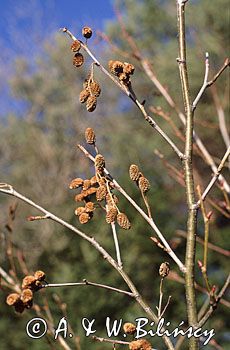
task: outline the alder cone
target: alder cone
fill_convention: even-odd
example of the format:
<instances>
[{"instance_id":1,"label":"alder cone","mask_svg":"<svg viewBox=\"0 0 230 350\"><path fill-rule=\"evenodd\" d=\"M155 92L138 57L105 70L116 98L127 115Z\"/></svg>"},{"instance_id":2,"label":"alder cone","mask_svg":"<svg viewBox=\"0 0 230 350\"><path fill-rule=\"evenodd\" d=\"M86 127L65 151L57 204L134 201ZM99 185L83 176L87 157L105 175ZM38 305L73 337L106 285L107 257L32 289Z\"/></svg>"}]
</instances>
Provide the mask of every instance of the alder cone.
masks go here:
<instances>
[{"instance_id":1,"label":"alder cone","mask_svg":"<svg viewBox=\"0 0 230 350\"><path fill-rule=\"evenodd\" d=\"M94 211L94 203L92 202L87 202L85 206L85 209L87 213L90 213Z\"/></svg>"},{"instance_id":2,"label":"alder cone","mask_svg":"<svg viewBox=\"0 0 230 350\"><path fill-rule=\"evenodd\" d=\"M112 207L108 209L106 216L106 222L109 224L113 222L115 222L117 215L117 209L114 207Z\"/></svg>"},{"instance_id":3,"label":"alder cone","mask_svg":"<svg viewBox=\"0 0 230 350\"><path fill-rule=\"evenodd\" d=\"M33 299L33 292L29 289L24 289L21 294L21 299L24 304L26 304L30 303Z\"/></svg>"},{"instance_id":4,"label":"alder cone","mask_svg":"<svg viewBox=\"0 0 230 350\"><path fill-rule=\"evenodd\" d=\"M46 276L44 272L40 270L39 270L34 273L34 277L37 279L35 280L42 281L44 280Z\"/></svg>"},{"instance_id":5,"label":"alder cone","mask_svg":"<svg viewBox=\"0 0 230 350\"><path fill-rule=\"evenodd\" d=\"M98 186L96 193L96 197L97 201L101 201L105 199L106 198L107 190L106 186L100 186L99 188Z\"/></svg>"},{"instance_id":6,"label":"alder cone","mask_svg":"<svg viewBox=\"0 0 230 350\"><path fill-rule=\"evenodd\" d=\"M96 142L96 138L94 130L91 128L87 128L85 131L85 139L88 144L94 144Z\"/></svg>"},{"instance_id":7,"label":"alder cone","mask_svg":"<svg viewBox=\"0 0 230 350\"><path fill-rule=\"evenodd\" d=\"M97 104L97 100L96 96L89 96L86 103L86 108L88 112L93 112L96 108Z\"/></svg>"},{"instance_id":8,"label":"alder cone","mask_svg":"<svg viewBox=\"0 0 230 350\"><path fill-rule=\"evenodd\" d=\"M139 339L141 340L132 341L129 345L129 349L132 350L152 350L152 346L151 345L148 341L144 339Z\"/></svg>"},{"instance_id":9,"label":"alder cone","mask_svg":"<svg viewBox=\"0 0 230 350\"><path fill-rule=\"evenodd\" d=\"M85 89L81 91L79 95L79 99L80 103L85 103L90 95L90 92L87 90Z\"/></svg>"},{"instance_id":10,"label":"alder cone","mask_svg":"<svg viewBox=\"0 0 230 350\"><path fill-rule=\"evenodd\" d=\"M89 39L92 35L92 29L90 27L86 26L85 27L84 26L82 30L82 34L85 38Z\"/></svg>"},{"instance_id":11,"label":"alder cone","mask_svg":"<svg viewBox=\"0 0 230 350\"><path fill-rule=\"evenodd\" d=\"M123 213L119 213L117 216L117 222L120 227L126 230L130 229L131 225L127 216Z\"/></svg>"},{"instance_id":12,"label":"alder cone","mask_svg":"<svg viewBox=\"0 0 230 350\"><path fill-rule=\"evenodd\" d=\"M100 95L101 91L100 85L95 81L94 80L90 82L89 83L89 89L92 94L97 97Z\"/></svg>"},{"instance_id":13,"label":"alder cone","mask_svg":"<svg viewBox=\"0 0 230 350\"><path fill-rule=\"evenodd\" d=\"M95 167L98 168L104 168L105 166L105 160L103 155L99 154L97 154L95 158Z\"/></svg>"},{"instance_id":14,"label":"alder cone","mask_svg":"<svg viewBox=\"0 0 230 350\"><path fill-rule=\"evenodd\" d=\"M84 224L88 222L90 218L89 214L87 213L82 213L79 217L79 222L82 224Z\"/></svg>"},{"instance_id":15,"label":"alder cone","mask_svg":"<svg viewBox=\"0 0 230 350\"><path fill-rule=\"evenodd\" d=\"M73 60L73 64L75 67L79 67L83 65L84 61L84 58L82 54L78 52L74 55Z\"/></svg>"},{"instance_id":16,"label":"alder cone","mask_svg":"<svg viewBox=\"0 0 230 350\"><path fill-rule=\"evenodd\" d=\"M12 306L16 305L20 300L20 295L17 293L12 293L8 295L6 301L7 305Z\"/></svg>"},{"instance_id":17,"label":"alder cone","mask_svg":"<svg viewBox=\"0 0 230 350\"><path fill-rule=\"evenodd\" d=\"M131 63L124 62L124 73L128 74L129 75L133 75L135 70L135 69L134 65L130 64Z\"/></svg>"},{"instance_id":18,"label":"alder cone","mask_svg":"<svg viewBox=\"0 0 230 350\"><path fill-rule=\"evenodd\" d=\"M91 185L91 183L89 179L85 179L87 180L84 180L83 187L84 192L86 190L88 190Z\"/></svg>"},{"instance_id":19,"label":"alder cone","mask_svg":"<svg viewBox=\"0 0 230 350\"><path fill-rule=\"evenodd\" d=\"M78 188L82 186L84 182L84 180L80 178L76 178L74 179L73 179L69 185L70 190L71 189L75 189Z\"/></svg>"},{"instance_id":20,"label":"alder cone","mask_svg":"<svg viewBox=\"0 0 230 350\"><path fill-rule=\"evenodd\" d=\"M143 193L147 193L145 192L149 191L150 187L150 183L149 183L148 179L143 176L142 175L139 179L138 184L140 189Z\"/></svg>"},{"instance_id":21,"label":"alder cone","mask_svg":"<svg viewBox=\"0 0 230 350\"><path fill-rule=\"evenodd\" d=\"M123 329L126 334L134 334L136 331L136 326L132 323L126 323L123 325Z\"/></svg>"},{"instance_id":22,"label":"alder cone","mask_svg":"<svg viewBox=\"0 0 230 350\"><path fill-rule=\"evenodd\" d=\"M167 262L165 262L161 264L159 270L159 275L164 278L167 276L168 276L168 275L170 271L169 263Z\"/></svg>"},{"instance_id":23,"label":"alder cone","mask_svg":"<svg viewBox=\"0 0 230 350\"><path fill-rule=\"evenodd\" d=\"M132 164L129 169L129 175L131 180L136 181L139 179L140 173L138 166L134 164Z\"/></svg>"},{"instance_id":24,"label":"alder cone","mask_svg":"<svg viewBox=\"0 0 230 350\"><path fill-rule=\"evenodd\" d=\"M78 207L77 209L76 207L75 214L76 215L78 216L85 212L85 207Z\"/></svg>"},{"instance_id":25,"label":"alder cone","mask_svg":"<svg viewBox=\"0 0 230 350\"><path fill-rule=\"evenodd\" d=\"M116 59L116 61L110 60L108 64L109 66L109 70L110 68L111 73L117 76L123 72L123 66L124 66L122 62L121 61L117 61Z\"/></svg>"},{"instance_id":26,"label":"alder cone","mask_svg":"<svg viewBox=\"0 0 230 350\"><path fill-rule=\"evenodd\" d=\"M22 281L22 289L28 289L26 288L33 289L36 285L36 278L33 276L28 275L27 277L26 275Z\"/></svg>"},{"instance_id":27,"label":"alder cone","mask_svg":"<svg viewBox=\"0 0 230 350\"><path fill-rule=\"evenodd\" d=\"M72 44L71 46L71 50L74 52L78 52L80 50L81 46L81 44L79 40L75 40Z\"/></svg>"}]
</instances>

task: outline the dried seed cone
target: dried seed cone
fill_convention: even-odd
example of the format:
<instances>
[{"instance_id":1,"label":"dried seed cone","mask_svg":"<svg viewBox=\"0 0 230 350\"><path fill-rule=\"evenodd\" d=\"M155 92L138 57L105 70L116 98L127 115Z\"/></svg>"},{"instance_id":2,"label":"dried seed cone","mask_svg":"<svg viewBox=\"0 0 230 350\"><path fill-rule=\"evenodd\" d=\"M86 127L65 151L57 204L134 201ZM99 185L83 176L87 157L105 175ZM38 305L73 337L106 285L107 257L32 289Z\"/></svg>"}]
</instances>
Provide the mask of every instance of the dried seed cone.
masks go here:
<instances>
[{"instance_id":1,"label":"dried seed cone","mask_svg":"<svg viewBox=\"0 0 230 350\"><path fill-rule=\"evenodd\" d=\"M71 46L71 50L74 52L78 52L80 50L81 46L81 44L79 40L75 40L72 44Z\"/></svg>"},{"instance_id":2,"label":"dried seed cone","mask_svg":"<svg viewBox=\"0 0 230 350\"><path fill-rule=\"evenodd\" d=\"M88 190L91 185L91 183L89 179L85 179L87 180L84 180L83 187L84 192L86 190Z\"/></svg>"},{"instance_id":3,"label":"dried seed cone","mask_svg":"<svg viewBox=\"0 0 230 350\"><path fill-rule=\"evenodd\" d=\"M115 202L115 204L118 204L119 201L116 195L113 194L112 196L113 200L111 198L110 194L107 194L106 197L106 201L108 205L109 206L113 206Z\"/></svg>"},{"instance_id":4,"label":"dried seed cone","mask_svg":"<svg viewBox=\"0 0 230 350\"><path fill-rule=\"evenodd\" d=\"M30 303L33 299L33 292L29 289L24 289L21 294L21 299L24 304L26 304Z\"/></svg>"},{"instance_id":5,"label":"dried seed cone","mask_svg":"<svg viewBox=\"0 0 230 350\"><path fill-rule=\"evenodd\" d=\"M98 186L96 193L96 197L97 201L101 201L105 199L106 198L107 190L106 186L100 186L99 188Z\"/></svg>"},{"instance_id":6,"label":"dried seed cone","mask_svg":"<svg viewBox=\"0 0 230 350\"><path fill-rule=\"evenodd\" d=\"M22 289L33 289L36 285L36 278L33 276L27 275L29 276L25 276L22 282Z\"/></svg>"},{"instance_id":7,"label":"dried seed cone","mask_svg":"<svg viewBox=\"0 0 230 350\"><path fill-rule=\"evenodd\" d=\"M89 89L92 94L97 97L100 95L101 91L100 85L95 81L94 80L90 82L89 83Z\"/></svg>"},{"instance_id":8,"label":"dried seed cone","mask_svg":"<svg viewBox=\"0 0 230 350\"><path fill-rule=\"evenodd\" d=\"M126 230L130 229L131 225L127 216L123 213L119 213L117 216L117 222L120 227Z\"/></svg>"},{"instance_id":9,"label":"dried seed cone","mask_svg":"<svg viewBox=\"0 0 230 350\"><path fill-rule=\"evenodd\" d=\"M79 67L83 65L84 61L84 58L82 54L78 52L74 55L73 60L73 64L75 67Z\"/></svg>"},{"instance_id":10,"label":"dried seed cone","mask_svg":"<svg viewBox=\"0 0 230 350\"><path fill-rule=\"evenodd\" d=\"M117 76L123 72L123 68L124 66L122 62L121 61L117 61L116 59L116 61L110 60L108 64L110 70L112 74L116 75Z\"/></svg>"},{"instance_id":11,"label":"dried seed cone","mask_svg":"<svg viewBox=\"0 0 230 350\"><path fill-rule=\"evenodd\" d=\"M91 183L92 187L93 186L97 184L97 178L98 177L94 176L90 179Z\"/></svg>"},{"instance_id":12,"label":"dried seed cone","mask_svg":"<svg viewBox=\"0 0 230 350\"><path fill-rule=\"evenodd\" d=\"M114 207L110 207L107 212L106 217L106 222L109 224L113 222L115 222L117 215L117 209Z\"/></svg>"},{"instance_id":13,"label":"dried seed cone","mask_svg":"<svg viewBox=\"0 0 230 350\"><path fill-rule=\"evenodd\" d=\"M87 213L90 213L94 211L94 203L92 202L87 202L85 206L85 209Z\"/></svg>"},{"instance_id":14,"label":"dried seed cone","mask_svg":"<svg viewBox=\"0 0 230 350\"><path fill-rule=\"evenodd\" d=\"M138 339L140 340L132 341L129 345L129 349L132 350L152 350L152 346L151 345L147 340L143 339Z\"/></svg>"},{"instance_id":15,"label":"dried seed cone","mask_svg":"<svg viewBox=\"0 0 230 350\"><path fill-rule=\"evenodd\" d=\"M40 270L36 271L34 274L34 278L35 276L36 280L41 281L45 280L46 276L44 272Z\"/></svg>"},{"instance_id":16,"label":"dried seed cone","mask_svg":"<svg viewBox=\"0 0 230 350\"><path fill-rule=\"evenodd\" d=\"M149 191L150 187L150 183L149 183L148 179L147 179L143 176L141 176L138 181L138 185L140 189L143 193L147 193L145 192Z\"/></svg>"},{"instance_id":17,"label":"dried seed cone","mask_svg":"<svg viewBox=\"0 0 230 350\"><path fill-rule=\"evenodd\" d=\"M134 164L132 164L129 169L129 175L131 180L136 181L139 179L140 173L138 166Z\"/></svg>"},{"instance_id":18,"label":"dried seed cone","mask_svg":"<svg viewBox=\"0 0 230 350\"><path fill-rule=\"evenodd\" d=\"M89 96L86 103L86 107L87 111L92 112L96 109L97 104L97 100L96 96Z\"/></svg>"},{"instance_id":19,"label":"dried seed cone","mask_svg":"<svg viewBox=\"0 0 230 350\"><path fill-rule=\"evenodd\" d=\"M119 77L119 79L124 85L128 85L130 82L129 74L128 76L127 74L123 72L124 73L119 74L118 79Z\"/></svg>"},{"instance_id":20,"label":"dried seed cone","mask_svg":"<svg viewBox=\"0 0 230 350\"><path fill-rule=\"evenodd\" d=\"M170 267L168 262L165 262L161 264L159 270L159 275L163 278L167 277L170 271Z\"/></svg>"},{"instance_id":21,"label":"dried seed cone","mask_svg":"<svg viewBox=\"0 0 230 350\"><path fill-rule=\"evenodd\" d=\"M12 293L8 295L6 301L7 305L12 306L16 305L20 300L20 295L17 293Z\"/></svg>"},{"instance_id":22,"label":"dried seed cone","mask_svg":"<svg viewBox=\"0 0 230 350\"><path fill-rule=\"evenodd\" d=\"M87 213L82 213L79 217L79 222L82 224L84 224L88 222L90 218L89 214Z\"/></svg>"},{"instance_id":23,"label":"dried seed cone","mask_svg":"<svg viewBox=\"0 0 230 350\"><path fill-rule=\"evenodd\" d=\"M79 95L79 99L80 103L85 103L90 95L90 92L87 90L85 89L81 91Z\"/></svg>"},{"instance_id":24,"label":"dried seed cone","mask_svg":"<svg viewBox=\"0 0 230 350\"><path fill-rule=\"evenodd\" d=\"M123 329L126 334L134 334L136 331L136 326L132 323L126 323L123 325Z\"/></svg>"},{"instance_id":25,"label":"dried seed cone","mask_svg":"<svg viewBox=\"0 0 230 350\"><path fill-rule=\"evenodd\" d=\"M89 39L92 35L92 29L90 27L86 26L85 27L84 26L82 30L82 34L85 38Z\"/></svg>"},{"instance_id":26,"label":"dried seed cone","mask_svg":"<svg viewBox=\"0 0 230 350\"><path fill-rule=\"evenodd\" d=\"M105 160L103 155L99 154L97 154L95 158L95 167L98 168L104 168L105 166Z\"/></svg>"},{"instance_id":27,"label":"dried seed cone","mask_svg":"<svg viewBox=\"0 0 230 350\"><path fill-rule=\"evenodd\" d=\"M96 187L92 187L90 188L86 191L87 195L88 196L93 194L97 192L97 188Z\"/></svg>"},{"instance_id":28,"label":"dried seed cone","mask_svg":"<svg viewBox=\"0 0 230 350\"><path fill-rule=\"evenodd\" d=\"M82 186L84 182L84 180L80 178L76 178L74 179L73 179L69 185L70 190L71 189L75 189L78 188Z\"/></svg>"},{"instance_id":29,"label":"dried seed cone","mask_svg":"<svg viewBox=\"0 0 230 350\"><path fill-rule=\"evenodd\" d=\"M86 193L79 193L81 194L77 194L75 197L75 201L77 202L79 202L83 201L86 195Z\"/></svg>"},{"instance_id":30,"label":"dried seed cone","mask_svg":"<svg viewBox=\"0 0 230 350\"><path fill-rule=\"evenodd\" d=\"M96 142L96 138L94 130L91 128L87 128L85 131L85 139L88 144L94 144Z\"/></svg>"},{"instance_id":31,"label":"dried seed cone","mask_svg":"<svg viewBox=\"0 0 230 350\"><path fill-rule=\"evenodd\" d=\"M130 64L131 63L124 62L124 69L123 69L125 73L129 75L133 75L135 70L135 69L134 65Z\"/></svg>"},{"instance_id":32,"label":"dried seed cone","mask_svg":"<svg viewBox=\"0 0 230 350\"><path fill-rule=\"evenodd\" d=\"M77 209L76 207L75 214L76 215L78 216L85 212L85 207L78 207Z\"/></svg>"}]
</instances>

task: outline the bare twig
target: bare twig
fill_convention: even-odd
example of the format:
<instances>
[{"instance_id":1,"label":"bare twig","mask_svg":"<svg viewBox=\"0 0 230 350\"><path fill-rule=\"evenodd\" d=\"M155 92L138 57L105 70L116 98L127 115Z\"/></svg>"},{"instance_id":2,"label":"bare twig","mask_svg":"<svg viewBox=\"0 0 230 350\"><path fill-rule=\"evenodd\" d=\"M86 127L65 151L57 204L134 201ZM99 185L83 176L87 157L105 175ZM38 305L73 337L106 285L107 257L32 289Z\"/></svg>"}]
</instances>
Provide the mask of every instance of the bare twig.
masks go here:
<instances>
[{"instance_id":1,"label":"bare twig","mask_svg":"<svg viewBox=\"0 0 230 350\"><path fill-rule=\"evenodd\" d=\"M212 304L209 309L199 322L197 325L197 328L201 327L205 324L212 314L216 308L221 299L229 286L230 282L230 274L229 274L222 288L218 294L216 298L215 303Z\"/></svg>"},{"instance_id":2,"label":"bare twig","mask_svg":"<svg viewBox=\"0 0 230 350\"><path fill-rule=\"evenodd\" d=\"M208 52L206 52L205 61L205 72L203 84L192 105L192 109L195 110L195 107L196 109L198 103L204 92L207 87L208 82L209 66L209 56Z\"/></svg>"},{"instance_id":3,"label":"bare twig","mask_svg":"<svg viewBox=\"0 0 230 350\"><path fill-rule=\"evenodd\" d=\"M113 236L115 247L117 259L118 265L120 267L122 267L122 264L120 251L118 239L116 230L116 226L115 222L112 222L111 225Z\"/></svg>"},{"instance_id":4,"label":"bare twig","mask_svg":"<svg viewBox=\"0 0 230 350\"><path fill-rule=\"evenodd\" d=\"M129 345L129 342L122 341L118 340L109 339L95 336L92 336L92 339L96 341L103 342L111 343L114 344Z\"/></svg>"},{"instance_id":5,"label":"bare twig","mask_svg":"<svg viewBox=\"0 0 230 350\"><path fill-rule=\"evenodd\" d=\"M123 294L125 294L131 297L134 297L134 294L130 292L116 288L107 285L101 284L100 284L88 281L89 280L84 279L83 282L78 282L60 283L56 284L50 283L44 284L43 283L42 288L47 288L62 287L81 286L92 286L109 290Z\"/></svg>"},{"instance_id":6,"label":"bare twig","mask_svg":"<svg viewBox=\"0 0 230 350\"><path fill-rule=\"evenodd\" d=\"M202 195L202 199L204 202L204 200L211 189L217 180L220 175L221 172L223 168L226 161L230 154L230 146L229 146L224 155L213 177L206 188ZM200 205L201 201L199 199L195 206L197 209Z\"/></svg>"}]
</instances>

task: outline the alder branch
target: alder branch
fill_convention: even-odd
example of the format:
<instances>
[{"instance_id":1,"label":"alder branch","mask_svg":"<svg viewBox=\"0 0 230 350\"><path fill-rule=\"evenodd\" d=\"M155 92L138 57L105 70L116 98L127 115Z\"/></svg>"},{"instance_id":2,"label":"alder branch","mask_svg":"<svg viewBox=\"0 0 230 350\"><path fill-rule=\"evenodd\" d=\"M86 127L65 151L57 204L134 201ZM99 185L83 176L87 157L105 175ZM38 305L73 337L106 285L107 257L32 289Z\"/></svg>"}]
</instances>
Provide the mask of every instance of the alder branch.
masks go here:
<instances>
[{"instance_id":1,"label":"alder branch","mask_svg":"<svg viewBox=\"0 0 230 350\"><path fill-rule=\"evenodd\" d=\"M149 224L153 229L167 250L168 253L178 266L183 273L185 272L185 267L184 265L176 255L171 248L161 232L156 225L152 218L149 218L148 216L137 204L127 193L112 176L109 171L105 168L104 170L107 175L110 176L115 187L132 205L141 215ZM94 163L95 159L82 145L78 144L77 146L85 155L87 157Z\"/></svg>"},{"instance_id":2,"label":"alder branch","mask_svg":"<svg viewBox=\"0 0 230 350\"><path fill-rule=\"evenodd\" d=\"M210 53L206 52L205 65L205 72L203 84L193 103L192 105L192 109L195 110L199 101L201 98L204 92L207 87L208 82L209 66L209 54Z\"/></svg>"},{"instance_id":3,"label":"alder branch","mask_svg":"<svg viewBox=\"0 0 230 350\"><path fill-rule=\"evenodd\" d=\"M150 124L150 126L154 128L164 139L171 147L175 152L181 160L184 159L184 155L178 148L172 140L166 134L155 121L152 117L149 116L143 105L137 98L134 92L131 87L131 86L128 88L115 79L109 72L97 59L88 47L87 45L80 41L81 42L81 46L85 51L92 59L95 64L100 68L102 72L108 76L135 104L139 109L143 115L145 120ZM62 28L61 30L65 33L67 33L73 41L78 39L66 28Z\"/></svg>"},{"instance_id":4,"label":"alder branch","mask_svg":"<svg viewBox=\"0 0 230 350\"><path fill-rule=\"evenodd\" d=\"M72 225L42 207L23 195L16 191L11 185L4 183L0 183L0 192L17 198L37 209L49 217L53 221L58 223L67 228L78 235L82 238L90 243L117 272L118 272L132 292L136 301L146 313L149 317L149 318L155 322L157 322L158 318L157 316L146 302L142 298L132 281L122 268L117 263L103 247L98 243L94 237L90 237ZM164 341L169 350L174 350L173 344L169 338L165 336L162 337Z\"/></svg>"}]
</instances>

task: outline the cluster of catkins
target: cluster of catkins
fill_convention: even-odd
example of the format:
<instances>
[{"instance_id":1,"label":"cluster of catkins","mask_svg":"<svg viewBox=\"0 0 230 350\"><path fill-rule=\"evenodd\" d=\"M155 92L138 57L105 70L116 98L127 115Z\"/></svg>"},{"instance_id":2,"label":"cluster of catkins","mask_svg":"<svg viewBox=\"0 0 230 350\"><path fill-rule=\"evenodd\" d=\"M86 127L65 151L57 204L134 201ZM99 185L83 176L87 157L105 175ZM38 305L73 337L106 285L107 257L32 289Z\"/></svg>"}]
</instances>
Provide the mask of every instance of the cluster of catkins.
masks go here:
<instances>
[{"instance_id":1,"label":"cluster of catkins","mask_svg":"<svg viewBox=\"0 0 230 350\"><path fill-rule=\"evenodd\" d=\"M121 228L126 229L130 229L131 225L128 218L124 213L120 212L117 205L118 203L118 198L112 193L114 186L112 182L109 178L105 173L105 160L103 155L97 154L95 158L95 174L92 178L83 180L82 178L76 178L72 180L69 186L70 189L75 189L80 188L81 192L74 197L77 202L83 202L84 206L77 207L74 213L78 216L80 224L85 224L93 217L93 213L98 207L102 207L101 203L105 203L106 217L106 222L110 224L116 221ZM85 132L85 138L87 143L91 145L95 145L96 139L94 131L92 128L87 128Z\"/></svg>"},{"instance_id":2,"label":"cluster of catkins","mask_svg":"<svg viewBox=\"0 0 230 350\"><path fill-rule=\"evenodd\" d=\"M129 349L132 350L152 350L152 347L150 343L145 339L140 339L138 340L134 340L129 343ZM128 322L124 324L123 327L124 332L128 335L132 335L134 336L136 332L136 326L132 323Z\"/></svg>"},{"instance_id":3,"label":"cluster of catkins","mask_svg":"<svg viewBox=\"0 0 230 350\"><path fill-rule=\"evenodd\" d=\"M140 171L138 166L134 164L132 164L129 169L129 173L130 177L131 180L135 181L139 188L144 194L149 191L150 187L150 184L147 178L145 178L143 174Z\"/></svg>"},{"instance_id":4,"label":"cluster of catkins","mask_svg":"<svg viewBox=\"0 0 230 350\"><path fill-rule=\"evenodd\" d=\"M38 290L39 290L42 284L41 283L45 278L45 274L43 271L39 270L34 273L34 275L26 275L22 281L21 289L21 293L12 293L7 296L6 303L10 306L14 306L16 312L23 313L24 309L28 309L32 307L33 303L33 294Z\"/></svg>"},{"instance_id":5,"label":"cluster of catkins","mask_svg":"<svg viewBox=\"0 0 230 350\"><path fill-rule=\"evenodd\" d=\"M84 61L84 56L79 52L81 48L81 41L80 41L76 39L76 41L75 39L71 45L71 49L75 54L73 58L73 64L75 67L79 67L83 65ZM89 27L83 27L82 31L82 35L87 39L91 37L92 35L92 29Z\"/></svg>"},{"instance_id":6,"label":"cluster of catkins","mask_svg":"<svg viewBox=\"0 0 230 350\"><path fill-rule=\"evenodd\" d=\"M109 66L110 72L116 76L117 76L120 82L127 86L130 84L130 76L134 74L135 68L131 63L123 62L116 60L110 60L108 64Z\"/></svg>"}]
</instances>

